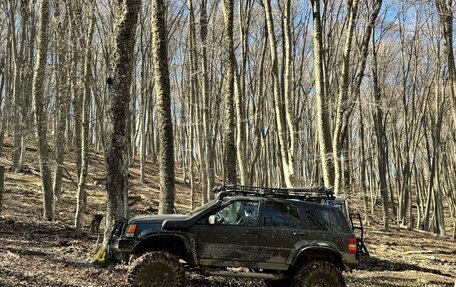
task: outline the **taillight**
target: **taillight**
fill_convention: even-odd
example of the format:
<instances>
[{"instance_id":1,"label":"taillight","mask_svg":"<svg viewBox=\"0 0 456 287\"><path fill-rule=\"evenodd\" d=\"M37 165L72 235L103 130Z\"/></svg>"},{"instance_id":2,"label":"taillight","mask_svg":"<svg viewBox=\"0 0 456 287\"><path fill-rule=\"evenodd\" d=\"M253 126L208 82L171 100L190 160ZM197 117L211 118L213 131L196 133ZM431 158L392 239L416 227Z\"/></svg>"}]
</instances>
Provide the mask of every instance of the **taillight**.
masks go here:
<instances>
[{"instance_id":1,"label":"taillight","mask_svg":"<svg viewBox=\"0 0 456 287\"><path fill-rule=\"evenodd\" d=\"M134 234L136 230L136 226L138 225L134 224L133 224L128 226L125 234L125 237L134 237Z\"/></svg>"},{"instance_id":2,"label":"taillight","mask_svg":"<svg viewBox=\"0 0 456 287\"><path fill-rule=\"evenodd\" d=\"M357 252L357 241L356 237L350 237L349 240L348 252L354 254Z\"/></svg>"}]
</instances>

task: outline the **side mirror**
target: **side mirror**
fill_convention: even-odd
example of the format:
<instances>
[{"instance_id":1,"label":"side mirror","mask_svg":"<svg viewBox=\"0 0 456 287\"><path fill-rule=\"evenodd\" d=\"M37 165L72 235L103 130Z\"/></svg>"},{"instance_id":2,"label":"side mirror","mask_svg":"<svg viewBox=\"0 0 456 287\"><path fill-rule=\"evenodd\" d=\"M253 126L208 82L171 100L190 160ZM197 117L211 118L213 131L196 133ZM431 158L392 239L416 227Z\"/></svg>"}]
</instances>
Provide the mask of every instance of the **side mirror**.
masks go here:
<instances>
[{"instance_id":1,"label":"side mirror","mask_svg":"<svg viewBox=\"0 0 456 287\"><path fill-rule=\"evenodd\" d=\"M218 222L217 221L216 215L211 215L210 217L209 215L208 221L209 225L214 225Z\"/></svg>"}]
</instances>

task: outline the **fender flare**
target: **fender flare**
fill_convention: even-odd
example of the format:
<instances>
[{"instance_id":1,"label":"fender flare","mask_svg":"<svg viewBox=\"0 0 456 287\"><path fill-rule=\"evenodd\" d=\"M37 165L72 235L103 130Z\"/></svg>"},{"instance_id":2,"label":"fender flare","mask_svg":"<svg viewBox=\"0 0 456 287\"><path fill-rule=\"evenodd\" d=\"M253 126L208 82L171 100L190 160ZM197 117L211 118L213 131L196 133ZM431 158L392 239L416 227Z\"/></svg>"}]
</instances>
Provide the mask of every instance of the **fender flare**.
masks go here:
<instances>
[{"instance_id":1,"label":"fender flare","mask_svg":"<svg viewBox=\"0 0 456 287\"><path fill-rule=\"evenodd\" d=\"M294 255L289 258L288 263L293 267L302 256L316 257L320 257L333 256L335 261L336 266L345 269L341 254L336 248L329 246L314 245L312 246L305 246L298 249L297 250Z\"/></svg>"},{"instance_id":2,"label":"fender flare","mask_svg":"<svg viewBox=\"0 0 456 287\"><path fill-rule=\"evenodd\" d=\"M142 253L142 250L150 250L148 249L157 250L169 250L171 254L173 252L164 246L164 248L160 248L160 246L154 246L153 243L163 240L168 241L175 240L182 243L185 249L184 251L190 264L197 264L198 262L197 258L196 253L195 241L191 235L187 234L172 233L160 232L161 233L146 234L138 244L133 248L132 253Z\"/></svg>"}]
</instances>

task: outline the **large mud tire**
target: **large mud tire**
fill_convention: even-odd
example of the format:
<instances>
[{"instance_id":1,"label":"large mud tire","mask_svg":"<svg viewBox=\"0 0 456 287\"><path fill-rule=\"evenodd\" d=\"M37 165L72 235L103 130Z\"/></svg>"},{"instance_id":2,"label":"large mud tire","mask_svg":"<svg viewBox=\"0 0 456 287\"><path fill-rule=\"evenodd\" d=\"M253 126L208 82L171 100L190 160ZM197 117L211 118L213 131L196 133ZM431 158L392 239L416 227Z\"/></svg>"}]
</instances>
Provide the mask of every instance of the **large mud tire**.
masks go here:
<instances>
[{"instance_id":1,"label":"large mud tire","mask_svg":"<svg viewBox=\"0 0 456 287\"><path fill-rule=\"evenodd\" d=\"M265 285L268 287L290 287L291 285L291 280L289 279L283 279L279 280L264 280Z\"/></svg>"},{"instance_id":2,"label":"large mud tire","mask_svg":"<svg viewBox=\"0 0 456 287\"><path fill-rule=\"evenodd\" d=\"M185 280L185 272L178 258L167 252L149 252L134 260L130 266L127 279L129 286L134 287L183 287Z\"/></svg>"},{"instance_id":3,"label":"large mud tire","mask_svg":"<svg viewBox=\"0 0 456 287\"><path fill-rule=\"evenodd\" d=\"M335 267L335 265L329 262L323 261L313 261L304 265L297 273L294 278L293 287L346 287L341 271Z\"/></svg>"}]
</instances>

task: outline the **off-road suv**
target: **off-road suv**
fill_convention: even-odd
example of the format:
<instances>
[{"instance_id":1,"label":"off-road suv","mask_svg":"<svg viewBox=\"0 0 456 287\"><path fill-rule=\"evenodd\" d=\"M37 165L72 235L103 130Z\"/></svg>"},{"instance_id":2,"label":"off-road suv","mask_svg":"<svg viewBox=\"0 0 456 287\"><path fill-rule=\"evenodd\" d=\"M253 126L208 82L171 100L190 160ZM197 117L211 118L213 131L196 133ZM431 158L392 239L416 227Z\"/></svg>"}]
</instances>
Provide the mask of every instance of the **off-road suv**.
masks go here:
<instances>
[{"instance_id":1,"label":"off-road suv","mask_svg":"<svg viewBox=\"0 0 456 287\"><path fill-rule=\"evenodd\" d=\"M134 218L129 221L123 220L118 222L112 236L108 252L111 258L130 263L128 281L131 286L185 286L185 269L196 271L206 275L245 277L263 279L268 286L328 286L335 287L346 286L341 272L351 270L358 266L358 256L363 245L361 239L355 237L346 208L344 202L336 198L330 190L319 188L284 189L238 186L216 188L217 198L186 215L158 215Z\"/></svg>"}]
</instances>

